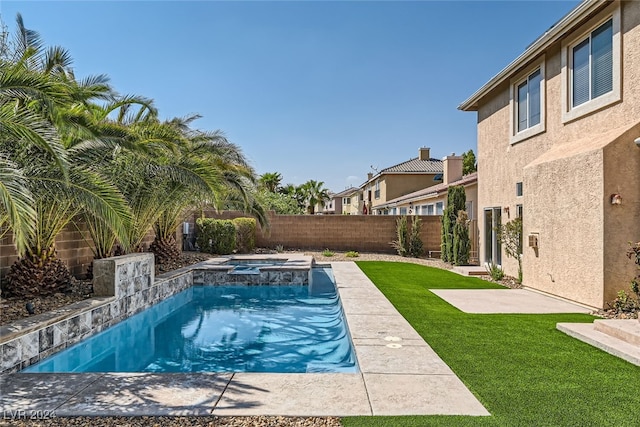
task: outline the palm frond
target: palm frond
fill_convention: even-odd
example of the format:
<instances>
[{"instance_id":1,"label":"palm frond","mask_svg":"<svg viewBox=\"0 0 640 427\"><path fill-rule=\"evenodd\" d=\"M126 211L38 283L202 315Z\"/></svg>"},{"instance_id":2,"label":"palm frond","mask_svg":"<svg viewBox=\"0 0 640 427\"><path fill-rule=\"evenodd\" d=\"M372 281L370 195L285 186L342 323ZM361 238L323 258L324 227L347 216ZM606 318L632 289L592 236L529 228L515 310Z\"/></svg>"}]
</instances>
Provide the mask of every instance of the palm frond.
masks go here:
<instances>
[{"instance_id":1,"label":"palm frond","mask_svg":"<svg viewBox=\"0 0 640 427\"><path fill-rule=\"evenodd\" d=\"M14 163L7 159L0 156L0 211L5 212L3 221L0 226L5 222L8 223L9 228L13 231L15 244L18 252L21 256L25 252L29 238L34 232L36 217L36 212L34 208L34 201L28 187L27 181L22 172Z\"/></svg>"}]
</instances>

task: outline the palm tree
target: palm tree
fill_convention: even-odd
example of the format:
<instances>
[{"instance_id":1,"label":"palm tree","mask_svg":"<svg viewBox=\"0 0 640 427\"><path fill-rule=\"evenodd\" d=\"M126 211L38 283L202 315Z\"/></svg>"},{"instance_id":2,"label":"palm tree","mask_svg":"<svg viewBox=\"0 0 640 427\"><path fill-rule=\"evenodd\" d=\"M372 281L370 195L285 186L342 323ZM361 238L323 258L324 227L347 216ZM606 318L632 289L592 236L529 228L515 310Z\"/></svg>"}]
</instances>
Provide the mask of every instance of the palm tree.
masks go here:
<instances>
[{"instance_id":1,"label":"palm tree","mask_svg":"<svg viewBox=\"0 0 640 427\"><path fill-rule=\"evenodd\" d=\"M268 172L260 176L259 183L268 191L272 193L276 192L280 186L282 179L282 175L277 172L270 173Z\"/></svg>"},{"instance_id":2,"label":"palm tree","mask_svg":"<svg viewBox=\"0 0 640 427\"><path fill-rule=\"evenodd\" d=\"M323 203L329 200L330 198L328 191L328 189L324 188L324 182L322 181L309 180L301 186L306 199L307 210L309 214L315 214L315 207L319 204Z\"/></svg>"},{"instance_id":3,"label":"palm tree","mask_svg":"<svg viewBox=\"0 0 640 427\"><path fill-rule=\"evenodd\" d=\"M181 254L174 239L176 229L189 208L199 204L207 203L217 208L224 207L238 209L255 215L262 226L268 225L265 212L254 196L256 178L254 172L244 157L239 147L229 142L220 131L206 132L190 129L189 124L200 116L193 116L186 119L174 119L167 123L179 131L181 137L177 139L177 154L172 155L167 166L176 168L184 174L182 179L167 180L162 193L168 195L164 200L162 212L154 224L155 238L151 248L158 256L159 261L169 261ZM180 176L173 173L174 178Z\"/></svg>"},{"instance_id":4,"label":"palm tree","mask_svg":"<svg viewBox=\"0 0 640 427\"><path fill-rule=\"evenodd\" d=\"M104 99L110 96L110 88L102 77L76 81L68 66L71 57L62 48L54 48L44 51L38 34L25 28L19 15L14 45L2 47L0 105L3 129L1 155L14 170L19 170L25 184L23 194L31 203L31 219L35 219L31 231L20 230L14 218L9 222L17 238L16 244L20 258L11 267L7 275L7 294L28 295L53 293L63 289L69 282L70 274L65 264L55 257L55 236L81 212L87 211L102 219L118 233L122 234L129 209L118 191L97 171L92 169L82 153L70 151L73 142L90 131L82 120L89 102L93 99ZM2 208L11 216L11 208L5 196ZM6 181L3 177L4 193L8 194Z\"/></svg>"}]
</instances>

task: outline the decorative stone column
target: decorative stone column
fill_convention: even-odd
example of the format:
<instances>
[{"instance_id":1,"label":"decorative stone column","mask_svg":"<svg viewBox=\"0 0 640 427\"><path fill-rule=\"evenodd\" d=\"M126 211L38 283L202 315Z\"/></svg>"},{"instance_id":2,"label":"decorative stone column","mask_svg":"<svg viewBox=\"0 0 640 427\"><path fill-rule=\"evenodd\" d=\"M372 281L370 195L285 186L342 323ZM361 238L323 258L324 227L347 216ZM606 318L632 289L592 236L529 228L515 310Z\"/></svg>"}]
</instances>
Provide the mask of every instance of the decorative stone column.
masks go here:
<instances>
[{"instance_id":1,"label":"decorative stone column","mask_svg":"<svg viewBox=\"0 0 640 427\"><path fill-rule=\"evenodd\" d=\"M94 260L93 267L93 287L95 296L114 296L118 299L133 295L135 293L149 288L154 285L155 275L154 253L136 253L116 257Z\"/></svg>"}]
</instances>

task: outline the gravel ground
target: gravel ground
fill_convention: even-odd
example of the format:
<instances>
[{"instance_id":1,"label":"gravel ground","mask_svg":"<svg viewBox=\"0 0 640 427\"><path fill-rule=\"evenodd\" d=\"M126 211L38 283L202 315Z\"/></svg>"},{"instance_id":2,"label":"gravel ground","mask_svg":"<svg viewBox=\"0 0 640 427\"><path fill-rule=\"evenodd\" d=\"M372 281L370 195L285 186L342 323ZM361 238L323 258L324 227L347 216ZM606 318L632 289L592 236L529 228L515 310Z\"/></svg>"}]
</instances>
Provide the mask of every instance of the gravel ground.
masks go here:
<instances>
[{"instance_id":1,"label":"gravel ground","mask_svg":"<svg viewBox=\"0 0 640 427\"><path fill-rule=\"evenodd\" d=\"M268 417L264 416L244 417L164 417L84 417L52 418L45 420L0 420L0 426L31 427L83 427L87 426L96 427L206 427L341 427L340 419L336 417L282 417L276 416Z\"/></svg>"}]
</instances>

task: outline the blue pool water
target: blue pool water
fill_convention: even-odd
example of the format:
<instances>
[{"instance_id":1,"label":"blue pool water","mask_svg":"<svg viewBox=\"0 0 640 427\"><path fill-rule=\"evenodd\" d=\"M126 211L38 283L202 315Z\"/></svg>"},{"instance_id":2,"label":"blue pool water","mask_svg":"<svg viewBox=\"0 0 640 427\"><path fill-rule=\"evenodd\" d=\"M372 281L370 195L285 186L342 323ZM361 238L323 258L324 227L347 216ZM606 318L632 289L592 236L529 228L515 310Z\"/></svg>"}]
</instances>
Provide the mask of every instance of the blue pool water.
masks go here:
<instances>
[{"instance_id":1,"label":"blue pool water","mask_svg":"<svg viewBox=\"0 0 640 427\"><path fill-rule=\"evenodd\" d=\"M188 289L124 321L109 329L27 368L22 372L280 372L284 373L305 372L358 372L357 364L330 269L314 269L311 286L245 286L199 286Z\"/></svg>"}]
</instances>

